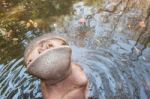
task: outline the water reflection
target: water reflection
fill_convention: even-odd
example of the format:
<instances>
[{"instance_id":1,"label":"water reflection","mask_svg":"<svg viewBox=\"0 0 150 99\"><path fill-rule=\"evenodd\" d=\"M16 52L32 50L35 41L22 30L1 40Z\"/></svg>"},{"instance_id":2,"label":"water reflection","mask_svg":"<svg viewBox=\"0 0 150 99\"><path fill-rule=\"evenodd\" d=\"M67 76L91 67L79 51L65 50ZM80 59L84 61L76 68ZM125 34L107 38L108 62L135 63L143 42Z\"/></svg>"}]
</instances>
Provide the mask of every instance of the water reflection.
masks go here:
<instances>
[{"instance_id":1,"label":"water reflection","mask_svg":"<svg viewBox=\"0 0 150 99\"><path fill-rule=\"evenodd\" d=\"M0 93L1 99L5 99L7 97L9 99L15 99L20 97L21 98L23 97L25 99L25 97L29 97L27 98L29 99L34 96L35 98L37 97L41 97L41 95L39 89L39 80L38 82L35 78L31 78L31 76L29 76L24 67L22 64L23 58L19 59L15 59L11 61L0 69L1 73L0 84L1 88ZM2 98L3 97L5 98Z\"/></svg>"},{"instance_id":2,"label":"water reflection","mask_svg":"<svg viewBox=\"0 0 150 99\"><path fill-rule=\"evenodd\" d=\"M22 42L24 42L24 39L31 39L27 36L26 38L26 33L29 31L31 31L33 35L31 36L33 37L29 36L32 38L36 35L40 35L38 34L43 31L45 32L46 30L47 32L52 30L51 24L52 24L58 20L63 20L63 15L71 14L71 8L73 4L76 0L59 0L55 1L43 0L22 0L24 1L16 0L17 1L2 0L0 4L1 5L0 14L0 38L1 42L0 43L1 51L0 51L2 56L0 60L0 63L6 63L8 62L12 59L17 56L18 57L22 56L24 45ZM14 52L12 52L12 49L14 49ZM19 53L14 53L17 52Z\"/></svg>"},{"instance_id":3,"label":"water reflection","mask_svg":"<svg viewBox=\"0 0 150 99\"><path fill-rule=\"evenodd\" d=\"M149 84L150 80L149 76L150 72L149 68L150 64L150 50L149 46L150 38L149 40L150 32L149 9L145 2L140 5L134 1L125 0L127 1L117 0L109 0L109 2L100 0L86 0L82 1L76 0L57 0L53 1L45 0L14 0L0 0L0 63L0 88L0 97L1 99L13 97L14 99L22 97L26 99L39 98L41 97L39 86L39 81L35 78L31 77L26 71L23 65L23 58L22 58L25 46L32 39L44 33L49 32L65 36L68 40L74 51L73 55L75 58L77 57L82 59L80 63L84 66L89 66L89 64L93 64L94 66L98 66L100 72L96 73L97 69L93 67L85 68L85 71L90 75L91 82L95 81L97 83L90 86L93 88L98 90L91 90L90 96L94 95L103 98L110 98L105 96L107 96L116 94L118 97L127 98L133 98L134 96L138 98L147 99L150 97L149 92L150 88ZM87 53L94 56L91 57L93 61L91 61L90 57L85 56L87 51L86 47L87 48L94 49L96 50L91 50ZM83 47L86 49L78 49L78 47ZM92 76L89 72L95 72ZM123 96L124 92L127 95ZM75 53L82 53L80 54L74 54ZM144 10L146 12L141 12ZM143 4L145 7L143 8ZM100 93L102 94L95 94ZM73 45L77 47L72 46Z\"/></svg>"}]
</instances>

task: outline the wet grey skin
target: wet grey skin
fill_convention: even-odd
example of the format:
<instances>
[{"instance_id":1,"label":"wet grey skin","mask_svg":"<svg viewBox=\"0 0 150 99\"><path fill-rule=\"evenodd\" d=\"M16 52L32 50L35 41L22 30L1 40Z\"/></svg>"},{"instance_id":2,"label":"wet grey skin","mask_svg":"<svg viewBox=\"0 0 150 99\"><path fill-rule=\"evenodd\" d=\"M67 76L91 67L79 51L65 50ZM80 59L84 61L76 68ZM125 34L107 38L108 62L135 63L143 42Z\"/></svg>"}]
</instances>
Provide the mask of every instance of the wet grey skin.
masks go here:
<instances>
[{"instance_id":1,"label":"wet grey skin","mask_svg":"<svg viewBox=\"0 0 150 99\"><path fill-rule=\"evenodd\" d=\"M27 48L25 52L24 58L27 69L28 72L32 75L43 80L49 80L50 84L54 84L58 82L59 82L64 79L68 76L70 72L71 56L71 49L63 38L50 35L44 35L42 36L37 38L32 41ZM52 39L59 39L65 42L65 44L63 46L48 48L38 54L40 55L38 56L34 59L32 61L28 62L28 59L27 59L29 55L34 49L37 46L42 42L49 42L47 41Z\"/></svg>"}]
</instances>

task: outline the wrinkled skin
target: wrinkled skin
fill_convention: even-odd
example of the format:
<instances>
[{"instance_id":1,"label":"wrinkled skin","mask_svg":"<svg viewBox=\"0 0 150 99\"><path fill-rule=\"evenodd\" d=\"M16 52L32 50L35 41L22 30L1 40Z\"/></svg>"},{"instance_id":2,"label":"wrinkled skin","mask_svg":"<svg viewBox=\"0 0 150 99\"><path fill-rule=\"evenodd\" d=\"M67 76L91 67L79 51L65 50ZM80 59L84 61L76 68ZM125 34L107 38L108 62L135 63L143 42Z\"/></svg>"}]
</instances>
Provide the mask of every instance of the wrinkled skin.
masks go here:
<instances>
[{"instance_id":1,"label":"wrinkled skin","mask_svg":"<svg viewBox=\"0 0 150 99\"><path fill-rule=\"evenodd\" d=\"M41 79L41 88L44 99L86 99L86 90L88 81L87 78L84 73L80 65L75 64L71 63L70 64L70 68L66 71L64 72L68 72L68 75L62 80L54 84L51 84L51 79ZM62 46L68 46L68 45L65 41L60 38L53 38L51 39L39 41L41 42L34 46L30 52L26 53L27 54L25 58L26 60L26 64L29 65L38 57L40 57L40 53L41 54L48 49L54 48L58 48ZM59 55L58 58L60 63L63 59L59 59ZM63 78L63 75L62 76Z\"/></svg>"}]
</instances>

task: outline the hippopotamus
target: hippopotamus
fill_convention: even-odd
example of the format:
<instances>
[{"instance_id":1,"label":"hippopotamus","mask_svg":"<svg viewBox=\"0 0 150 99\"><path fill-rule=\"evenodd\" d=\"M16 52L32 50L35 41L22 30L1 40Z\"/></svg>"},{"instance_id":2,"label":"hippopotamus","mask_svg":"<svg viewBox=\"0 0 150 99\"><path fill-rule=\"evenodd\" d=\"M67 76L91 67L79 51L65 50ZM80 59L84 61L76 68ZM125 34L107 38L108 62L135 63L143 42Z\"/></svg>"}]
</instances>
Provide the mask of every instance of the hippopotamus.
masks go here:
<instances>
[{"instance_id":1,"label":"hippopotamus","mask_svg":"<svg viewBox=\"0 0 150 99\"><path fill-rule=\"evenodd\" d=\"M63 36L54 35L50 34L45 34L36 38L30 42L25 51L24 55L24 59L28 73L40 79L41 85L41 89L42 95L44 99L137 99L141 98L142 99L146 99L150 98L150 78L148 75L150 72L150 68L148 68L149 65L141 64L139 66L139 62L131 62L127 56L123 57L114 53L109 53L112 52L107 49L103 50L104 49L92 50L88 49L86 50L83 48L78 48L70 46L68 42ZM79 49L77 50L74 49Z\"/></svg>"},{"instance_id":2,"label":"hippopotamus","mask_svg":"<svg viewBox=\"0 0 150 99\"><path fill-rule=\"evenodd\" d=\"M71 55L72 51L65 39L62 38L57 36L48 35L44 35L35 39L30 43L25 52L25 56L24 57L27 69L29 73L35 76L41 80L41 88L44 99L86 99L86 89L88 81L82 69L79 64L75 64L71 62Z\"/></svg>"}]
</instances>

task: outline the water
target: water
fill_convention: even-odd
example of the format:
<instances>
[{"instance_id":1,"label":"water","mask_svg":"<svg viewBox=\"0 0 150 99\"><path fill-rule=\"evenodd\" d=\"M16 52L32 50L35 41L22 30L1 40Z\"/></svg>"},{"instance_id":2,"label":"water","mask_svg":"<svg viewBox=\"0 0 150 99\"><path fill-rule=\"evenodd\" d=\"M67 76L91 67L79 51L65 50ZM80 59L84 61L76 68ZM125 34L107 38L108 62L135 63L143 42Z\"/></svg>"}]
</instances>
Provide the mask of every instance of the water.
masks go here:
<instances>
[{"instance_id":1,"label":"water","mask_svg":"<svg viewBox=\"0 0 150 99\"><path fill-rule=\"evenodd\" d=\"M92 0L94 1L86 0L82 1L78 0L63 0L59 1L37 0L38 1L22 0L23 1L17 0L13 1L1 0L0 5L0 48L0 99L29 99L42 98L39 85L40 81L28 74L24 66L23 59L23 55L25 47L30 40L44 33L52 33L61 35L65 36L71 46L73 50L73 61L80 64L84 70L90 81L89 88L89 96L104 99L149 99L150 97L150 52L149 43L150 45L149 18L150 13L149 10L149 1L144 0L148 4L143 3L139 3L134 4L136 0L130 1L125 1L117 0L119 1L104 0L106 1L98 0ZM134 5L131 9L127 4ZM81 19L85 19L85 22L80 22Z\"/></svg>"},{"instance_id":2,"label":"water","mask_svg":"<svg viewBox=\"0 0 150 99\"><path fill-rule=\"evenodd\" d=\"M89 96L94 97L97 99L144 99L149 99L150 95L150 89L149 91L150 85L150 76L149 78L150 71L150 67L149 69L150 63L148 62L144 62L143 59L135 60L137 61L132 61L129 54L121 55L117 55L119 54L111 51L113 50L99 49L95 51L96 50L89 50L73 47L74 51L75 50L73 54L75 63L80 63L83 68L85 72L90 80ZM80 59L80 60L77 59L81 58ZM77 50L78 48L78 52Z\"/></svg>"}]
</instances>

